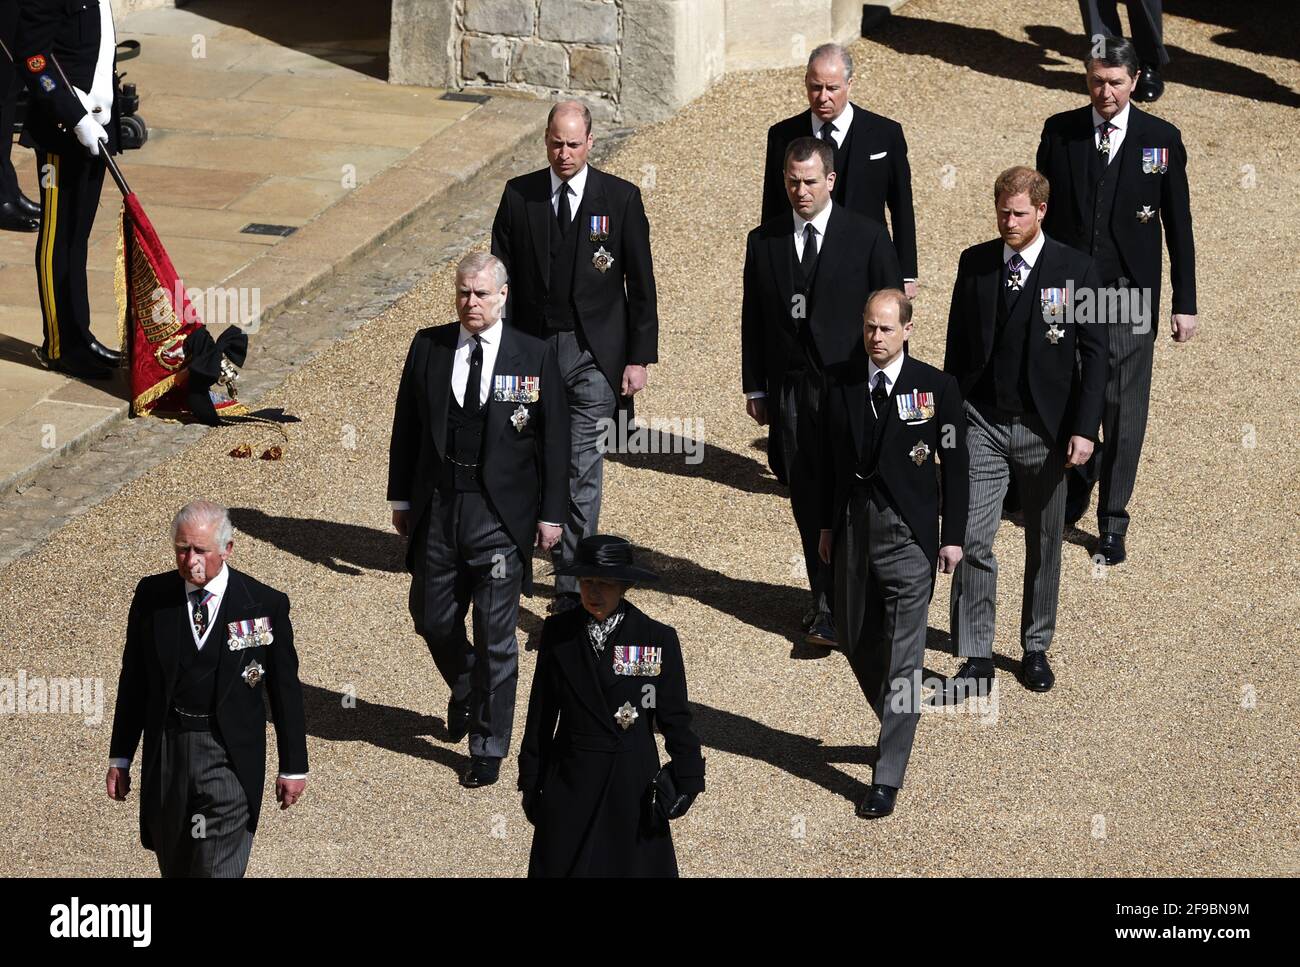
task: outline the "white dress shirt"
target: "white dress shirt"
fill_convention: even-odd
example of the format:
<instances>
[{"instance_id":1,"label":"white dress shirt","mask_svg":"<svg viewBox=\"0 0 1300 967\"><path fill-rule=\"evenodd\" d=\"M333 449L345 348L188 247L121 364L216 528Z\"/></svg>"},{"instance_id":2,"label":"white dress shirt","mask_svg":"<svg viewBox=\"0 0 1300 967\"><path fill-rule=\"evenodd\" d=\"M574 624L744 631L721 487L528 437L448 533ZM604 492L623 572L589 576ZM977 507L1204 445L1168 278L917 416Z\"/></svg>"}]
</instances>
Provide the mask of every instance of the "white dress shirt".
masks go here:
<instances>
[{"instance_id":1,"label":"white dress shirt","mask_svg":"<svg viewBox=\"0 0 1300 967\"><path fill-rule=\"evenodd\" d=\"M871 396L876 384L879 373L883 372L885 376L885 389L887 393L891 393L900 373L906 355L901 351L887 366L882 369L873 361L869 361L868 370L868 398L878 420L885 415L875 410L875 403Z\"/></svg>"},{"instance_id":2,"label":"white dress shirt","mask_svg":"<svg viewBox=\"0 0 1300 967\"><path fill-rule=\"evenodd\" d=\"M584 164L582 168L569 179L568 184L570 191L570 212L572 217L576 218L585 190L588 173L588 166ZM553 212L558 218L560 186L565 182L550 168L551 200L551 205Z\"/></svg>"},{"instance_id":3,"label":"white dress shirt","mask_svg":"<svg viewBox=\"0 0 1300 967\"><path fill-rule=\"evenodd\" d=\"M813 235L816 252L820 253L832 206L829 202L813 219L807 220L801 217L798 212L792 209L793 219L793 232L797 261L802 261L804 246L804 229L810 223L813 227ZM768 394L764 391L751 391L744 394L746 400L759 399L765 398Z\"/></svg>"},{"instance_id":4,"label":"white dress shirt","mask_svg":"<svg viewBox=\"0 0 1300 967\"><path fill-rule=\"evenodd\" d=\"M1109 122L1113 127L1109 134L1110 148L1108 163L1115 161L1126 134L1131 104L1126 104L1124 108L1113 117ZM1100 115L1094 107L1091 112L1093 124L1093 133L1094 147L1100 151L1100 133L1098 129L1105 119Z\"/></svg>"},{"instance_id":5,"label":"white dress shirt","mask_svg":"<svg viewBox=\"0 0 1300 967\"><path fill-rule=\"evenodd\" d=\"M837 147L842 147L853 118L853 107L850 102L846 102L846 106L837 117L830 122L834 125L832 137ZM825 123L812 112L811 116L812 126L812 133L814 137L821 138L821 131Z\"/></svg>"},{"instance_id":6,"label":"white dress shirt","mask_svg":"<svg viewBox=\"0 0 1300 967\"><path fill-rule=\"evenodd\" d=\"M1040 230L1034 240L1018 253L1026 263L1029 271L1033 269L1044 245L1046 237L1044 232ZM1003 257L1004 267L1016 252L1013 248L1004 242L1003 249Z\"/></svg>"}]
</instances>

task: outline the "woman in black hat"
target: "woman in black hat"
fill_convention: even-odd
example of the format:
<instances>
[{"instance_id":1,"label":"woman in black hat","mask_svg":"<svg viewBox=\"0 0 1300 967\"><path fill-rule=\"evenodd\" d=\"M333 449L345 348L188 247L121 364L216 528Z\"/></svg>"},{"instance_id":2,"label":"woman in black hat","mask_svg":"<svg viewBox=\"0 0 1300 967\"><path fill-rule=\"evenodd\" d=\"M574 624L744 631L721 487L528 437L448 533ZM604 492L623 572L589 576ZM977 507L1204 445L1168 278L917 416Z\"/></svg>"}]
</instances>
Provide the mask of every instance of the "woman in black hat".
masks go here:
<instances>
[{"instance_id":1,"label":"woman in black hat","mask_svg":"<svg viewBox=\"0 0 1300 967\"><path fill-rule=\"evenodd\" d=\"M705 768L699 741L691 729L684 665L676 631L651 619L623 597L633 583L658 580L653 572L635 565L630 543L620 538L596 534L580 542L574 562L555 573L578 577L583 606L551 616L544 623L519 759L524 812L535 827L530 859L529 876L677 876L678 868L667 820L682 815L704 787ZM671 764L661 769L654 730L662 732Z\"/></svg>"}]
</instances>

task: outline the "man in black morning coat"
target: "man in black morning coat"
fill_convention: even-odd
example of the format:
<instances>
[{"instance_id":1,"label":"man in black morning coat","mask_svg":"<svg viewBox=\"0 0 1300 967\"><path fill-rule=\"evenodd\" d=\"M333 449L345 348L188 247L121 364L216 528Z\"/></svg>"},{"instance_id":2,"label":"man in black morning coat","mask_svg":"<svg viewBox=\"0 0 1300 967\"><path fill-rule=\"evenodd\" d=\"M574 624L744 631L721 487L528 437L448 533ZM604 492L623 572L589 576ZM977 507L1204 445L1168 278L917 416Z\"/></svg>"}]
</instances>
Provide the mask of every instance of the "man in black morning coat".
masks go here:
<instances>
[{"instance_id":1,"label":"man in black morning coat","mask_svg":"<svg viewBox=\"0 0 1300 967\"><path fill-rule=\"evenodd\" d=\"M107 793L111 800L124 800L130 788L129 769L142 737L140 828L142 845L154 851L163 877L238 878L244 876L259 818L265 774L266 699L275 725L280 772L276 782L276 798L286 810L303 794L308 770L304 710L288 597L226 564L233 547L233 530L225 507L205 501L192 501L179 511L171 526L177 569L140 580L131 604L110 742Z\"/></svg>"},{"instance_id":2,"label":"man in black morning coat","mask_svg":"<svg viewBox=\"0 0 1300 967\"><path fill-rule=\"evenodd\" d=\"M915 297L918 284L918 256L910 170L905 137L900 123L866 110L849 100L853 79L853 64L849 51L837 44L824 44L811 51L804 80L810 108L769 127L765 159L761 223L784 214L788 207L784 175L784 150L795 138L812 136L825 140L835 153L834 166L837 176L833 197L835 203L885 225L885 210L889 211L889 225L909 298Z\"/></svg>"},{"instance_id":3,"label":"man in black morning coat","mask_svg":"<svg viewBox=\"0 0 1300 967\"><path fill-rule=\"evenodd\" d=\"M1162 226L1166 230L1173 298L1171 323L1175 343L1189 342L1197 330L1195 256L1186 165L1187 156L1178 128L1131 105L1139 61L1132 44L1123 39L1105 41L1101 56L1087 59L1086 73L1091 105L1052 116L1043 127L1036 163L1051 185L1052 200L1043 227L1051 237L1093 256L1103 288L1110 356L1101 447L1084 469L1068 474L1067 524L1075 523L1087 508L1093 484L1099 481L1098 524L1100 539L1098 551L1107 564L1118 564L1126 558L1125 540L1130 520L1127 507L1134 490L1147 423L1155 345L1159 330L1162 271Z\"/></svg>"},{"instance_id":4,"label":"man in black morning coat","mask_svg":"<svg viewBox=\"0 0 1300 967\"><path fill-rule=\"evenodd\" d=\"M881 724L871 786L857 806L857 815L873 819L891 814L903 780L920 716L920 695L929 608L937 568L951 574L961 559L966 528L969 482L966 428L961 395L955 378L903 352L912 329L912 305L902 290L886 289L873 295L864 312L863 348L828 387L823 409L821 553L824 561L835 560L837 631L862 690Z\"/></svg>"},{"instance_id":5,"label":"man in black morning coat","mask_svg":"<svg viewBox=\"0 0 1300 967\"><path fill-rule=\"evenodd\" d=\"M393 422L387 494L397 532L410 538L406 563L412 575L409 604L412 617L450 691L446 728L454 742L469 734L470 761L460 780L469 789L494 783L511 739L518 671L516 632L520 594L532 591L532 547L548 551L558 540L567 498L568 416L554 350L545 343L505 325L500 317L508 296L505 271L500 261L484 252L462 258L456 273L457 322L420 330L412 341L399 386ZM465 618L473 602L473 643L465 635Z\"/></svg>"},{"instance_id":6,"label":"man in black morning coat","mask_svg":"<svg viewBox=\"0 0 1300 967\"><path fill-rule=\"evenodd\" d=\"M761 425L769 425L768 456L773 475L789 486L793 514L798 528L813 602L803 618L805 641L827 647L834 646L830 568L818 558L819 524L817 482L818 414L823 372L847 360L861 341L862 310L871 291L902 286L897 256L882 226L831 201L836 179L832 150L823 142L807 136L791 143L786 150L787 209L748 234L743 277L742 324L742 384L748 415Z\"/></svg>"},{"instance_id":7,"label":"man in black morning coat","mask_svg":"<svg viewBox=\"0 0 1300 967\"><path fill-rule=\"evenodd\" d=\"M510 180L503 191L492 229L492 253L505 262L511 281L506 324L548 342L555 349L571 415L570 495L562 540L555 553L556 563L571 562L579 540L597 531L603 488L602 445L615 439L601 429L630 416L632 397L646 385L648 365L657 362L658 316L648 222L638 187L586 163L593 142L590 111L578 101L564 101L552 107L545 136L549 167ZM552 610L577 605L576 584L572 578L557 575Z\"/></svg>"}]
</instances>

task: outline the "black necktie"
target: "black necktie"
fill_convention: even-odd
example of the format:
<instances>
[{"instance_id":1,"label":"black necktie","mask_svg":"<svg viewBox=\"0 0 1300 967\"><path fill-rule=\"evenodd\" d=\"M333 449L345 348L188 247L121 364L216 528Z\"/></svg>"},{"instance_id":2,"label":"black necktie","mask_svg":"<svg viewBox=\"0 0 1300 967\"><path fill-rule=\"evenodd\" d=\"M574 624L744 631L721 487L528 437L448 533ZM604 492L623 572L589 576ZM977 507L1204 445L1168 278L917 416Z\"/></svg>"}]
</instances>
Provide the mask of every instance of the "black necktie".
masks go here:
<instances>
[{"instance_id":1,"label":"black necktie","mask_svg":"<svg viewBox=\"0 0 1300 967\"><path fill-rule=\"evenodd\" d=\"M559 190L559 199L557 209L557 218L561 234L565 234L572 220L572 213L569 198L571 190L567 182L563 182Z\"/></svg>"},{"instance_id":2,"label":"black necktie","mask_svg":"<svg viewBox=\"0 0 1300 967\"><path fill-rule=\"evenodd\" d=\"M1108 121L1103 121L1098 127L1099 134L1098 147L1098 152L1104 169L1108 165L1110 157L1111 149L1110 134L1111 130L1118 130Z\"/></svg>"},{"instance_id":3,"label":"black necktie","mask_svg":"<svg viewBox=\"0 0 1300 967\"><path fill-rule=\"evenodd\" d=\"M463 407L467 415L474 416L479 413L481 406L480 396L481 392L481 377L483 365L483 350L481 337L476 334L473 338L475 344L470 359L469 371L466 384Z\"/></svg>"},{"instance_id":4,"label":"black necktie","mask_svg":"<svg viewBox=\"0 0 1300 967\"><path fill-rule=\"evenodd\" d=\"M192 618L194 629L200 640L206 631L210 617L208 611L207 602L213 596L203 589L197 589L189 594L193 604L193 614Z\"/></svg>"},{"instance_id":5,"label":"black necktie","mask_svg":"<svg viewBox=\"0 0 1300 967\"><path fill-rule=\"evenodd\" d=\"M871 394L871 398L877 420L881 419L885 416L888 399L888 392L886 388L886 374L882 371L878 374Z\"/></svg>"},{"instance_id":6,"label":"black necktie","mask_svg":"<svg viewBox=\"0 0 1300 967\"><path fill-rule=\"evenodd\" d=\"M835 126L828 120L822 127L821 139L831 146L831 150L833 151L839 146L835 144Z\"/></svg>"},{"instance_id":7,"label":"black necktie","mask_svg":"<svg viewBox=\"0 0 1300 967\"><path fill-rule=\"evenodd\" d=\"M810 283L817 257L816 239L816 233L812 223L807 223L803 233L803 249L800 266L805 284Z\"/></svg>"},{"instance_id":8,"label":"black necktie","mask_svg":"<svg viewBox=\"0 0 1300 967\"><path fill-rule=\"evenodd\" d=\"M1015 296L1010 293L1018 293L1026 280L1024 271L1029 266L1019 253L1014 253L1007 263L1007 277L1005 287L1007 291L1007 303L1015 302Z\"/></svg>"}]
</instances>

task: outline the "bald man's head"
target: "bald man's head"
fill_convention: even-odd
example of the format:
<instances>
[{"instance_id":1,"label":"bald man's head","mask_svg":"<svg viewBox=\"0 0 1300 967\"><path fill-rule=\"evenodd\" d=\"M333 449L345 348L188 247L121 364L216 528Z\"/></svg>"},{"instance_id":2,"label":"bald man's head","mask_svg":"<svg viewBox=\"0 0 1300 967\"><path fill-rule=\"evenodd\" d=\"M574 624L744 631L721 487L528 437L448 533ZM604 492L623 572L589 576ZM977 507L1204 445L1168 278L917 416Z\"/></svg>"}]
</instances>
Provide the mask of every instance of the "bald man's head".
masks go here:
<instances>
[{"instance_id":1,"label":"bald man's head","mask_svg":"<svg viewBox=\"0 0 1300 967\"><path fill-rule=\"evenodd\" d=\"M549 113L545 139L549 164L556 176L567 182L586 165L588 154L594 142L591 132L591 112L581 101L569 100L556 103Z\"/></svg>"}]
</instances>

